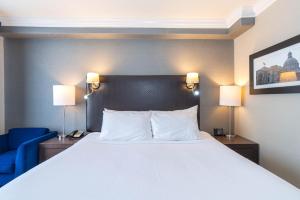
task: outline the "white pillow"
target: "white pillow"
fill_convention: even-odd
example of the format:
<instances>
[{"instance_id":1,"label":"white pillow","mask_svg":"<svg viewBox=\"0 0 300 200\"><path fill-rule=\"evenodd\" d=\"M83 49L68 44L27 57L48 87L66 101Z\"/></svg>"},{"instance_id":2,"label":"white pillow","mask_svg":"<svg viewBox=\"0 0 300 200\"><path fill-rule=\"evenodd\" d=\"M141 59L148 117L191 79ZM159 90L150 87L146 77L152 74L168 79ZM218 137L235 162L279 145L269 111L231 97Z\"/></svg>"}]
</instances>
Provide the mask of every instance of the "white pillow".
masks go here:
<instances>
[{"instance_id":1,"label":"white pillow","mask_svg":"<svg viewBox=\"0 0 300 200\"><path fill-rule=\"evenodd\" d=\"M122 112L124 111L117 112L103 111L103 117L102 128L100 136L101 140L117 140L128 141L147 140L152 139L151 124L150 120L151 114L150 112Z\"/></svg>"},{"instance_id":2,"label":"white pillow","mask_svg":"<svg viewBox=\"0 0 300 200\"><path fill-rule=\"evenodd\" d=\"M109 112L116 112L131 113L148 113L148 115L152 111L125 111L113 110L105 108L104 107L104 111Z\"/></svg>"},{"instance_id":3,"label":"white pillow","mask_svg":"<svg viewBox=\"0 0 300 200\"><path fill-rule=\"evenodd\" d=\"M155 111L157 110L150 111L153 113L193 113L197 118L198 105L185 109L180 110L164 111Z\"/></svg>"},{"instance_id":4,"label":"white pillow","mask_svg":"<svg viewBox=\"0 0 300 200\"><path fill-rule=\"evenodd\" d=\"M154 139L163 140L172 140L170 141L179 140L194 140L199 139L199 132L197 120L197 106L187 109L183 110L167 111L152 111L151 120L153 135Z\"/></svg>"}]
</instances>

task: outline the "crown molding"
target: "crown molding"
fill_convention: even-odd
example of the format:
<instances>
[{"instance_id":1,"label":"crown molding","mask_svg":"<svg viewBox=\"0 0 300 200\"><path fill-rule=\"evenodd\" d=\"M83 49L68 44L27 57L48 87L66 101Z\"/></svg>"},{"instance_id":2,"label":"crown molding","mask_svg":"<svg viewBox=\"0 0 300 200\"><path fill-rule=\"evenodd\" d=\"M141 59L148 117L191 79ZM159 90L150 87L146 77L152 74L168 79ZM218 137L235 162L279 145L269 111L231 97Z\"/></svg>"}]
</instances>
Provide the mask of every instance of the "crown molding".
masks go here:
<instances>
[{"instance_id":1,"label":"crown molding","mask_svg":"<svg viewBox=\"0 0 300 200\"><path fill-rule=\"evenodd\" d=\"M245 6L241 7L237 9L233 12L232 12L230 16L227 17L226 22L227 28L229 28L236 22L240 19L243 18L249 18L256 17L256 15L254 11L253 12L253 7L251 6Z\"/></svg>"},{"instance_id":2,"label":"crown molding","mask_svg":"<svg viewBox=\"0 0 300 200\"><path fill-rule=\"evenodd\" d=\"M278 0L261 0L253 6L243 6L237 9L233 12L232 12L230 16L228 16L226 20L227 28L231 27L235 22L242 18L249 18L256 17L260 14L275 2Z\"/></svg>"},{"instance_id":3,"label":"crown molding","mask_svg":"<svg viewBox=\"0 0 300 200\"><path fill-rule=\"evenodd\" d=\"M115 27L117 28L89 27L34 27L6 26L0 27L0 36L7 38L70 38L93 39L219 39L228 40L233 39L237 37L243 33L251 28L255 23L255 18L241 18L236 22L229 28L219 29L221 28L212 28L208 29L202 28L130 28Z\"/></svg>"},{"instance_id":4,"label":"crown molding","mask_svg":"<svg viewBox=\"0 0 300 200\"><path fill-rule=\"evenodd\" d=\"M127 27L136 28L227 28L226 21L221 19L196 20L127 20L119 19L105 20L101 20L94 18L42 18L44 19L36 18L26 18L14 17L10 18L6 17L0 17L0 22L1 20L3 26L9 26L32 27L79 27L77 28L86 27L95 27L99 28L103 27L122 28L129 28Z\"/></svg>"},{"instance_id":5,"label":"crown molding","mask_svg":"<svg viewBox=\"0 0 300 200\"><path fill-rule=\"evenodd\" d=\"M256 4L253 8L254 11L257 17L260 14L270 6L278 0L262 0Z\"/></svg>"},{"instance_id":6,"label":"crown molding","mask_svg":"<svg viewBox=\"0 0 300 200\"><path fill-rule=\"evenodd\" d=\"M98 28L104 28L108 27L115 28L209 28L218 29L229 28L237 21L242 18L255 17L265 10L272 4L277 0L260 0L256 5L252 6L244 6L239 8L230 14L227 18L223 19L210 19L202 20L204 19L194 20L135 20L113 19L108 19L100 20L97 18L38 18L16 17L0 17L0 21L2 22L2 26L25 27L75 27L82 28L86 27L89 28L93 27Z\"/></svg>"}]
</instances>

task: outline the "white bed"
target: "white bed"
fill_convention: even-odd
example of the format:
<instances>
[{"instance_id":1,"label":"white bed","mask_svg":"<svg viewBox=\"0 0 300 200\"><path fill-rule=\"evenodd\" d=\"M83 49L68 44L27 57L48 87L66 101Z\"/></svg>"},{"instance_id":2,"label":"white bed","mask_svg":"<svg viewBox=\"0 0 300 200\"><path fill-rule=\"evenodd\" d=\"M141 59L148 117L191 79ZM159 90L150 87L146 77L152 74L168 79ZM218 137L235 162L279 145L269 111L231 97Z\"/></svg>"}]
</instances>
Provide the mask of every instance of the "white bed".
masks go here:
<instances>
[{"instance_id":1,"label":"white bed","mask_svg":"<svg viewBox=\"0 0 300 200\"><path fill-rule=\"evenodd\" d=\"M6 185L0 189L0 200L7 200L57 200L61 199L82 200L158 200L197 200L201 199L210 200L232 200L237 199L250 200L300 200L300 190L266 170L237 154L206 134L202 133L203 138L197 141L173 142L160 142L156 141L146 142L104 142L99 139L98 133L92 133L68 149L34 168Z\"/></svg>"}]
</instances>

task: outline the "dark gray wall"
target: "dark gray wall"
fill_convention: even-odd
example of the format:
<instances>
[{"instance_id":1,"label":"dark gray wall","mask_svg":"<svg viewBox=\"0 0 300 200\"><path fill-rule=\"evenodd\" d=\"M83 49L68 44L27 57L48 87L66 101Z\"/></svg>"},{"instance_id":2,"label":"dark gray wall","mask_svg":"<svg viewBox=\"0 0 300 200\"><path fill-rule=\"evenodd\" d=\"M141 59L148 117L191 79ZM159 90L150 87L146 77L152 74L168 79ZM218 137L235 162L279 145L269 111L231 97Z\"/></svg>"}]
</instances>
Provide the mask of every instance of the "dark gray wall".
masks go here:
<instances>
[{"instance_id":1,"label":"dark gray wall","mask_svg":"<svg viewBox=\"0 0 300 200\"><path fill-rule=\"evenodd\" d=\"M233 84L233 41L229 40L149 40L145 39L135 40L100 40L68 39L5 39L4 47L5 55L5 92L6 116L5 123L7 128L29 126L42 126L57 130L62 130L62 108L52 106L52 84L75 84L77 88L77 106L68 108L66 125L68 130L77 129L85 129L85 103L82 99L84 92L85 85L84 81L87 71L94 71L104 75L151 75L174 74L184 74L191 71L196 71L200 73L201 103L201 129L211 132L213 127L227 127L227 109L218 106L219 84Z\"/></svg>"}]
</instances>

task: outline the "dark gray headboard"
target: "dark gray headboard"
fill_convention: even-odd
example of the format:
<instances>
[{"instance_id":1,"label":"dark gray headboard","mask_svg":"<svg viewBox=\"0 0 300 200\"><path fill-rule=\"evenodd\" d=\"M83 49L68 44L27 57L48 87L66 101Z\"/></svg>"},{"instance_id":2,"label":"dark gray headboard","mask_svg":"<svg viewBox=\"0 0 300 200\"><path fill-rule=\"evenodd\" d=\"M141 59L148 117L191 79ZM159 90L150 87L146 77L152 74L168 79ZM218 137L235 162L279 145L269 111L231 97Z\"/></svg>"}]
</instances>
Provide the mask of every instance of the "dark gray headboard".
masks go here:
<instances>
[{"instance_id":1,"label":"dark gray headboard","mask_svg":"<svg viewBox=\"0 0 300 200\"><path fill-rule=\"evenodd\" d=\"M200 128L199 120L200 98L194 95L192 91L186 88L185 81L185 75L154 75L152 76L101 76L100 80L101 82L101 88L88 97L87 103L86 116L87 116L86 123L86 127L87 131L92 132L101 131L102 121L102 112L105 108L117 110L134 110L138 111L149 110L167 110L184 109L198 104L198 123Z\"/></svg>"}]
</instances>

